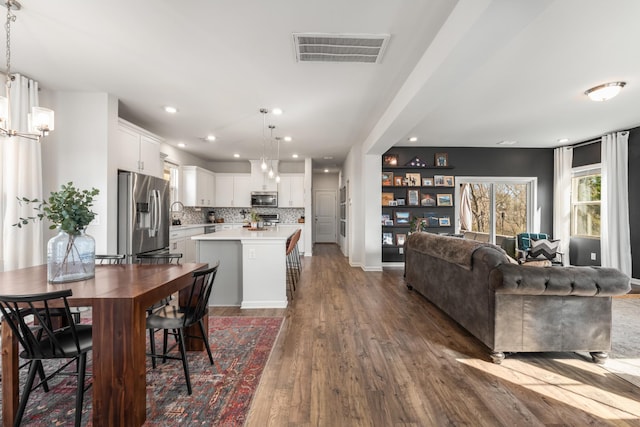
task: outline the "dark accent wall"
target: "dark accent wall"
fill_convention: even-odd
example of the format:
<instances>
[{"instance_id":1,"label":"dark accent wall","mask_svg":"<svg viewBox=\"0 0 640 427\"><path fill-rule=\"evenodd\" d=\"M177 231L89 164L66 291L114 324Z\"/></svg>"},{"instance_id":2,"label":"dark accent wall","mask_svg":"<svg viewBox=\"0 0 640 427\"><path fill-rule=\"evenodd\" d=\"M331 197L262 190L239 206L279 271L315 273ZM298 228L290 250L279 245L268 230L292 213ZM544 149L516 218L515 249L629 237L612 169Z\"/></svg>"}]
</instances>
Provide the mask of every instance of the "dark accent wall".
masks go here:
<instances>
[{"instance_id":1,"label":"dark accent wall","mask_svg":"<svg viewBox=\"0 0 640 427\"><path fill-rule=\"evenodd\" d=\"M459 176L538 177L538 208L540 212L541 231L553 234L553 178L554 158L553 149L492 148L436 147L394 147L387 152L401 154L401 159L411 159L416 156L433 166L435 153L443 152L448 154L449 165L455 168L449 172L454 175Z\"/></svg>"}]
</instances>

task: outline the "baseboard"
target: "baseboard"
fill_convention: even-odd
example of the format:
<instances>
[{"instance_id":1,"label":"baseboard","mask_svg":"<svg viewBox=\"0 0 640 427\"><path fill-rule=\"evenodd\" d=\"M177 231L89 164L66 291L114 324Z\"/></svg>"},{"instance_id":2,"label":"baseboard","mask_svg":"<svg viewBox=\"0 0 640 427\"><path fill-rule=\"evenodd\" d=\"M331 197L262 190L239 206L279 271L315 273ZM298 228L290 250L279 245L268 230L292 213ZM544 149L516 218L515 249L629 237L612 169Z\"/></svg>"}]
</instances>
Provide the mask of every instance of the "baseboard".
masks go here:
<instances>
[{"instance_id":1,"label":"baseboard","mask_svg":"<svg viewBox=\"0 0 640 427\"><path fill-rule=\"evenodd\" d=\"M361 266L361 269L366 272L379 272L383 271L382 267L381 266L377 267L378 266L374 267Z\"/></svg>"},{"instance_id":2,"label":"baseboard","mask_svg":"<svg viewBox=\"0 0 640 427\"><path fill-rule=\"evenodd\" d=\"M631 277L630 283L636 285L640 285L640 279L632 278Z\"/></svg>"},{"instance_id":3,"label":"baseboard","mask_svg":"<svg viewBox=\"0 0 640 427\"><path fill-rule=\"evenodd\" d=\"M404 262L383 262L382 264L382 268L385 269L403 269L404 267Z\"/></svg>"}]
</instances>

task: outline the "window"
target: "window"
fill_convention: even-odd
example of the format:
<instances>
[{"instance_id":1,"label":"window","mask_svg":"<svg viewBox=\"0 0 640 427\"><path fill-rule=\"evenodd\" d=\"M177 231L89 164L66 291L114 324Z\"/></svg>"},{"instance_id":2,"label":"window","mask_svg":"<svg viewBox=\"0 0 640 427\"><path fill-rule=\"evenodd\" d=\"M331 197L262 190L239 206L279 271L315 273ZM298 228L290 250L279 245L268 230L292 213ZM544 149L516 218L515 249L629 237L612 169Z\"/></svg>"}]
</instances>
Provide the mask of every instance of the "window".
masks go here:
<instances>
[{"instance_id":1,"label":"window","mask_svg":"<svg viewBox=\"0 0 640 427\"><path fill-rule=\"evenodd\" d=\"M600 238L600 233L601 187L601 179L600 170L591 168L584 170L574 170L572 180L571 205L571 237Z\"/></svg>"},{"instance_id":2,"label":"window","mask_svg":"<svg viewBox=\"0 0 640 427\"><path fill-rule=\"evenodd\" d=\"M518 177L457 177L455 182L459 185L456 190L458 203L456 207L457 228L460 232L469 231L486 234L489 242L499 242L503 236L511 237L517 234L534 228L533 223L533 208L535 202L537 182L536 178Z\"/></svg>"}]
</instances>

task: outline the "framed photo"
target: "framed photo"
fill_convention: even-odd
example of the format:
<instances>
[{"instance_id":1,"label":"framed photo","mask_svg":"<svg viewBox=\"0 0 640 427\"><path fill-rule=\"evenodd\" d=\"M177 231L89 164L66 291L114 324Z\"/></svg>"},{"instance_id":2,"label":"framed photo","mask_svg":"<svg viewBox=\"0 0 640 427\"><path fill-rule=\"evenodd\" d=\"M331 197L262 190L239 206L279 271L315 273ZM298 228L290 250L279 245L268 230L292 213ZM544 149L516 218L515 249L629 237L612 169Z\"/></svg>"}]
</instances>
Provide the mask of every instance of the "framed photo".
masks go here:
<instances>
[{"instance_id":1,"label":"framed photo","mask_svg":"<svg viewBox=\"0 0 640 427\"><path fill-rule=\"evenodd\" d=\"M454 177L452 176L443 176L444 186L449 187L454 187Z\"/></svg>"},{"instance_id":2,"label":"framed photo","mask_svg":"<svg viewBox=\"0 0 640 427\"><path fill-rule=\"evenodd\" d=\"M387 226L392 226L394 225L394 221L391 219L387 219L389 220L385 220L384 225Z\"/></svg>"},{"instance_id":3,"label":"framed photo","mask_svg":"<svg viewBox=\"0 0 640 427\"><path fill-rule=\"evenodd\" d=\"M396 211L395 213L394 211L395 223L398 225L405 224L409 224L410 220L410 213L407 211Z\"/></svg>"},{"instance_id":4,"label":"framed photo","mask_svg":"<svg viewBox=\"0 0 640 427\"><path fill-rule=\"evenodd\" d=\"M419 206L420 204L420 194L419 190L415 189L409 189L411 190L407 190L407 205L410 206Z\"/></svg>"},{"instance_id":5,"label":"framed photo","mask_svg":"<svg viewBox=\"0 0 640 427\"><path fill-rule=\"evenodd\" d=\"M452 194L437 194L437 206L453 206L453 203Z\"/></svg>"},{"instance_id":6,"label":"framed photo","mask_svg":"<svg viewBox=\"0 0 640 427\"><path fill-rule=\"evenodd\" d=\"M390 215L388 214L382 214L381 219L382 225L385 225L385 222L389 220L390 220Z\"/></svg>"},{"instance_id":7,"label":"framed photo","mask_svg":"<svg viewBox=\"0 0 640 427\"><path fill-rule=\"evenodd\" d=\"M439 227L439 219L435 213L431 212L427 213L424 213L423 215L427 222L428 227Z\"/></svg>"},{"instance_id":8,"label":"framed photo","mask_svg":"<svg viewBox=\"0 0 640 427\"><path fill-rule=\"evenodd\" d=\"M405 242L406 238L406 234L396 234L396 244L399 246L403 246Z\"/></svg>"},{"instance_id":9,"label":"framed photo","mask_svg":"<svg viewBox=\"0 0 640 427\"><path fill-rule=\"evenodd\" d=\"M436 153L435 156L435 161L434 163L436 167L444 167L448 166L448 154L446 153Z\"/></svg>"},{"instance_id":10,"label":"framed photo","mask_svg":"<svg viewBox=\"0 0 640 427\"><path fill-rule=\"evenodd\" d=\"M382 186L390 186L394 185L394 174L391 172L382 172Z\"/></svg>"},{"instance_id":11,"label":"framed photo","mask_svg":"<svg viewBox=\"0 0 640 427\"><path fill-rule=\"evenodd\" d=\"M439 220L439 226L443 227L446 226L450 226L450 217L448 216L444 217L440 217Z\"/></svg>"},{"instance_id":12,"label":"framed photo","mask_svg":"<svg viewBox=\"0 0 640 427\"><path fill-rule=\"evenodd\" d=\"M398 155L396 154L387 154L383 155L383 165L388 166L397 166L398 164Z\"/></svg>"},{"instance_id":13,"label":"framed photo","mask_svg":"<svg viewBox=\"0 0 640 427\"><path fill-rule=\"evenodd\" d=\"M398 198L396 199L397 205L398 206L404 206L405 204L405 198Z\"/></svg>"},{"instance_id":14,"label":"framed photo","mask_svg":"<svg viewBox=\"0 0 640 427\"><path fill-rule=\"evenodd\" d=\"M390 202L393 201L394 201L394 197L395 197L393 192L382 192L381 195L381 200L382 206L391 206Z\"/></svg>"},{"instance_id":15,"label":"framed photo","mask_svg":"<svg viewBox=\"0 0 640 427\"><path fill-rule=\"evenodd\" d=\"M434 181L432 177L426 177L422 178L422 186L434 186Z\"/></svg>"},{"instance_id":16,"label":"framed photo","mask_svg":"<svg viewBox=\"0 0 640 427\"><path fill-rule=\"evenodd\" d=\"M421 184L421 177L420 173L406 173L407 185L410 186L420 186Z\"/></svg>"},{"instance_id":17,"label":"framed photo","mask_svg":"<svg viewBox=\"0 0 640 427\"><path fill-rule=\"evenodd\" d=\"M434 186L445 186L445 182L444 177L443 175L434 175L433 180L434 178Z\"/></svg>"},{"instance_id":18,"label":"framed photo","mask_svg":"<svg viewBox=\"0 0 640 427\"><path fill-rule=\"evenodd\" d=\"M393 245L393 233L382 233L382 244L385 245Z\"/></svg>"},{"instance_id":19,"label":"framed photo","mask_svg":"<svg viewBox=\"0 0 640 427\"><path fill-rule=\"evenodd\" d=\"M395 176L394 179L394 186L403 186L403 177L401 176Z\"/></svg>"},{"instance_id":20,"label":"framed photo","mask_svg":"<svg viewBox=\"0 0 640 427\"><path fill-rule=\"evenodd\" d=\"M392 207L398 206L398 204L396 200L391 200L388 202L388 206L394 206Z\"/></svg>"},{"instance_id":21,"label":"framed photo","mask_svg":"<svg viewBox=\"0 0 640 427\"><path fill-rule=\"evenodd\" d=\"M421 198L420 205L423 206L436 206L436 200L434 196L434 195L427 193L422 193Z\"/></svg>"}]
</instances>

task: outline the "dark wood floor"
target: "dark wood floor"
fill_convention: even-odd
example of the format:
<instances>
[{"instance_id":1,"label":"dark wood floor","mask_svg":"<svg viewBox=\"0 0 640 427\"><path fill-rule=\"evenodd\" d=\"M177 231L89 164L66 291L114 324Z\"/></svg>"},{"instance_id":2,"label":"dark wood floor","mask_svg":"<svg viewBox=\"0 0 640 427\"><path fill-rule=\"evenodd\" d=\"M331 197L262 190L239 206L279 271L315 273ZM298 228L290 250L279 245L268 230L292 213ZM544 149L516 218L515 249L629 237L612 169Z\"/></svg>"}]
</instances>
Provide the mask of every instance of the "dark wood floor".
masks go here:
<instances>
[{"instance_id":1,"label":"dark wood floor","mask_svg":"<svg viewBox=\"0 0 640 427\"><path fill-rule=\"evenodd\" d=\"M350 267L335 245L315 245L313 257L305 258L302 277L294 300L287 310L244 310L243 315L286 315L286 320L252 403L246 426L567 426L640 425L640 389L590 362L586 355L553 353L509 355L502 365L491 364L484 346L417 293L408 291L402 281L402 271L367 272ZM216 314L241 314L235 309L217 309Z\"/></svg>"}]
</instances>

